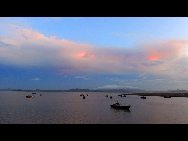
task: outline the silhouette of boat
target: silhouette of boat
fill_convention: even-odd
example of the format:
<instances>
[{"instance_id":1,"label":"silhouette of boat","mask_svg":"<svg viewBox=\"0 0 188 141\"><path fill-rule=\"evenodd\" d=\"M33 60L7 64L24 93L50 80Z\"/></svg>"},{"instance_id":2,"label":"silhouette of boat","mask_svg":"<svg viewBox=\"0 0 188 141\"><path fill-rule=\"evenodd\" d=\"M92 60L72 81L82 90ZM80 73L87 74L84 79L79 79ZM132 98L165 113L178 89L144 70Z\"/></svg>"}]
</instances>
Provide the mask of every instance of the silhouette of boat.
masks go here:
<instances>
[{"instance_id":1,"label":"silhouette of boat","mask_svg":"<svg viewBox=\"0 0 188 141\"><path fill-rule=\"evenodd\" d=\"M118 104L118 100L115 104L111 105L110 104L111 108L121 109L128 110L130 109L128 108L132 107L130 105L126 106L121 106L119 102Z\"/></svg>"},{"instance_id":2,"label":"silhouette of boat","mask_svg":"<svg viewBox=\"0 0 188 141\"><path fill-rule=\"evenodd\" d=\"M139 97L142 99L146 99L146 97L142 96L143 97Z\"/></svg>"},{"instance_id":3,"label":"silhouette of boat","mask_svg":"<svg viewBox=\"0 0 188 141\"><path fill-rule=\"evenodd\" d=\"M29 98L34 98L36 96L31 95L29 95L25 97Z\"/></svg>"},{"instance_id":4,"label":"silhouette of boat","mask_svg":"<svg viewBox=\"0 0 188 141\"><path fill-rule=\"evenodd\" d=\"M165 95L164 98L171 98L171 96L167 95Z\"/></svg>"}]
</instances>

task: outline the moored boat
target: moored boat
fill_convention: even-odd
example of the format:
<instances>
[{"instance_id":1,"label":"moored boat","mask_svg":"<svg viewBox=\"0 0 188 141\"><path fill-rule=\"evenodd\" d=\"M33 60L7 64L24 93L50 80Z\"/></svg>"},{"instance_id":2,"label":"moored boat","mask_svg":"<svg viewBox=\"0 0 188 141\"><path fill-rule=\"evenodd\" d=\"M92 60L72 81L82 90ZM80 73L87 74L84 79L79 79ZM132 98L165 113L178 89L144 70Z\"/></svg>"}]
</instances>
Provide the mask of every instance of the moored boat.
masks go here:
<instances>
[{"instance_id":1,"label":"moored boat","mask_svg":"<svg viewBox=\"0 0 188 141\"><path fill-rule=\"evenodd\" d=\"M36 96L31 95L29 95L25 97L29 98L34 98Z\"/></svg>"},{"instance_id":2,"label":"moored boat","mask_svg":"<svg viewBox=\"0 0 188 141\"><path fill-rule=\"evenodd\" d=\"M142 99L146 99L146 97L142 96L143 97L139 97Z\"/></svg>"},{"instance_id":3,"label":"moored boat","mask_svg":"<svg viewBox=\"0 0 188 141\"><path fill-rule=\"evenodd\" d=\"M171 98L171 96L167 95L165 95L164 98Z\"/></svg>"},{"instance_id":4,"label":"moored boat","mask_svg":"<svg viewBox=\"0 0 188 141\"><path fill-rule=\"evenodd\" d=\"M128 110L130 109L128 108L132 107L130 105L126 106L121 106L119 102L118 104L118 100L115 104L111 105L110 104L111 108L121 109Z\"/></svg>"}]
</instances>

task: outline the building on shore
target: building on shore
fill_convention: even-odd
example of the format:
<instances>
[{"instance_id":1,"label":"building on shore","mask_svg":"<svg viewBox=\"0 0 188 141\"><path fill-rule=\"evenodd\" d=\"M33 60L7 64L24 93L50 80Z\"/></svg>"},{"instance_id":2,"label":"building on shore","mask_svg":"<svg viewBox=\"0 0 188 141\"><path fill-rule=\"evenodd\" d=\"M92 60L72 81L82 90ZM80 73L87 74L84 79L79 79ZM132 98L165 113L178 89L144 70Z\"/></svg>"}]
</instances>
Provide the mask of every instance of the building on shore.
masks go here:
<instances>
[{"instance_id":1,"label":"building on shore","mask_svg":"<svg viewBox=\"0 0 188 141\"><path fill-rule=\"evenodd\" d=\"M183 90L176 89L178 90L168 90L168 92L173 93L188 93L188 91L186 90L181 89Z\"/></svg>"}]
</instances>

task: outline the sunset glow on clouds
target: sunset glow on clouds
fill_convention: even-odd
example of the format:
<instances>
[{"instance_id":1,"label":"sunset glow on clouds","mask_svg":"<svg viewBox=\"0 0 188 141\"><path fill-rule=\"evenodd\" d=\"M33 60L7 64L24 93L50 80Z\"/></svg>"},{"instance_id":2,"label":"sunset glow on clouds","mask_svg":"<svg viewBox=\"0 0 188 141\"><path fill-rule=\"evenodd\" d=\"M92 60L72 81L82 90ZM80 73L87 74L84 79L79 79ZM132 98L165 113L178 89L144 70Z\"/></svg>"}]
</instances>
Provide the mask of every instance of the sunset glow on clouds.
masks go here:
<instances>
[{"instance_id":1,"label":"sunset glow on clouds","mask_svg":"<svg viewBox=\"0 0 188 141\"><path fill-rule=\"evenodd\" d=\"M84 42L80 42L72 41L66 38L58 39L57 36L50 36L48 37L35 29L22 27L11 23L1 23L1 27L5 35L0 34L0 64L21 67L25 66L32 67L46 67L50 72L62 74L67 76L81 73L94 74L99 74L120 75L124 76L133 75L137 76L140 81L123 81L123 79L116 79L117 81L110 81L123 85L140 84L149 82L147 75L153 76L164 77L177 80L182 79L188 79L188 56L186 53L188 42L186 39L166 39L154 39L136 42L131 48L121 48L113 46L106 47L94 45ZM80 80L91 81L88 76L87 79L77 79L76 81ZM81 78L81 76L76 76L72 78ZM39 79L42 81L39 76L33 76ZM135 88L139 86L131 86ZM143 77L138 77L144 74ZM152 81L156 83L159 81Z\"/></svg>"},{"instance_id":2,"label":"sunset glow on clouds","mask_svg":"<svg viewBox=\"0 0 188 141\"><path fill-rule=\"evenodd\" d=\"M11 29L11 37L1 37L1 44L3 45L0 49L1 58L4 60L2 63L6 62L7 63L21 65L36 65L55 66L59 69L66 70L69 68L79 71L84 67L86 71L95 71L122 74L127 73L126 70L136 70L138 71L148 69L156 68L156 66L160 68L164 64L169 63L173 60L177 60L182 56L188 41L182 40L169 40L159 41L155 40L148 43L141 43L138 48L136 52L131 49L126 49L112 48L112 47L107 50L104 48L87 44L78 43L63 39L57 39L52 36L49 39L39 32L31 29L25 29L14 25L10 25ZM158 64L149 63L150 61L165 61ZM171 66L173 64L168 64L170 68Z\"/></svg>"},{"instance_id":3,"label":"sunset glow on clouds","mask_svg":"<svg viewBox=\"0 0 188 141\"><path fill-rule=\"evenodd\" d=\"M91 55L85 52L83 52L75 54L76 57L80 57L81 58L85 57L94 58L95 56L96 55Z\"/></svg>"},{"instance_id":4,"label":"sunset glow on clouds","mask_svg":"<svg viewBox=\"0 0 188 141\"><path fill-rule=\"evenodd\" d=\"M87 53L85 52L81 52L83 53L79 53L74 56L78 57L82 57L81 58L85 56Z\"/></svg>"}]
</instances>

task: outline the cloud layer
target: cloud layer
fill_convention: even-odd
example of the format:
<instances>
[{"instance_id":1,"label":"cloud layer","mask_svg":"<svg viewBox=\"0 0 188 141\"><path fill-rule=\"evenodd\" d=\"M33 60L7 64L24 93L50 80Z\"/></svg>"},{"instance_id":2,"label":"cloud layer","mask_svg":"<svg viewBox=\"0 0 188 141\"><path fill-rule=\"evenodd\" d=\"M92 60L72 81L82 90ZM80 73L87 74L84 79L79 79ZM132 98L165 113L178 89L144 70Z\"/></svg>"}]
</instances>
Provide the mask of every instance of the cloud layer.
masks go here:
<instances>
[{"instance_id":1,"label":"cloud layer","mask_svg":"<svg viewBox=\"0 0 188 141\"><path fill-rule=\"evenodd\" d=\"M188 67L186 67L188 63L187 59L187 55L185 51L188 43L188 40L169 39L161 40L154 40L136 43L135 47L127 49L128 48L105 47L93 46L86 43L80 43L74 42L64 39L58 39L54 36L47 38L42 34L35 30L31 29L26 29L12 24L8 24L4 30L7 35L0 35L0 63L5 64L19 66L41 66L51 68L56 72L73 73L79 72L96 73L104 73L102 74L111 73L120 74L125 75L133 72L133 71L152 74L153 75L163 75L172 77L176 77L177 75L181 77L187 77Z\"/></svg>"}]
</instances>

